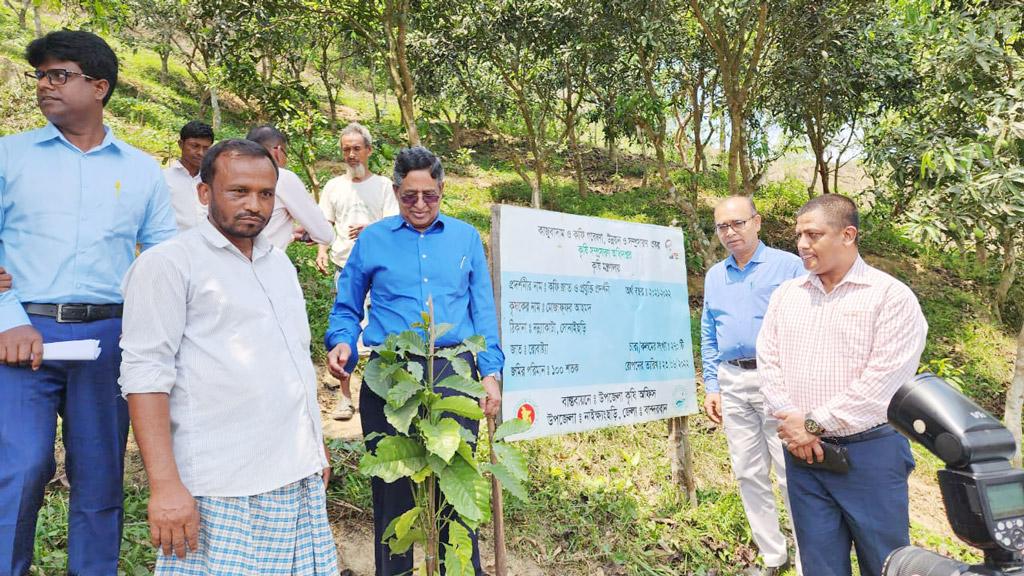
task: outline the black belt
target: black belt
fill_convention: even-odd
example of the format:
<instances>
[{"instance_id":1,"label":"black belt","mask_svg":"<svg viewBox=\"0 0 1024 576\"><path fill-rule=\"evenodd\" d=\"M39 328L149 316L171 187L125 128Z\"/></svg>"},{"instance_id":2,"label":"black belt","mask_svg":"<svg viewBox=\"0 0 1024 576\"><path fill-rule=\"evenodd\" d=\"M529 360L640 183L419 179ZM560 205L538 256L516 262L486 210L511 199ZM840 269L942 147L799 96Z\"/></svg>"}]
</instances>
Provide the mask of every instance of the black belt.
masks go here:
<instances>
[{"instance_id":1,"label":"black belt","mask_svg":"<svg viewBox=\"0 0 1024 576\"><path fill-rule=\"evenodd\" d=\"M107 304L103 305L93 304L49 304L27 303L22 305L28 314L45 316L55 318L58 323L80 323L122 317L123 313L123 304Z\"/></svg>"},{"instance_id":2,"label":"black belt","mask_svg":"<svg viewBox=\"0 0 1024 576\"><path fill-rule=\"evenodd\" d=\"M871 440L891 434L895 434L896 430L886 423L883 423L862 432L840 437L824 437L821 439L838 444L849 444Z\"/></svg>"},{"instance_id":3,"label":"black belt","mask_svg":"<svg viewBox=\"0 0 1024 576\"><path fill-rule=\"evenodd\" d=\"M757 363L756 359L752 358L746 359L739 359L727 360L726 362L731 365L738 367L745 370L753 370L757 369Z\"/></svg>"}]
</instances>

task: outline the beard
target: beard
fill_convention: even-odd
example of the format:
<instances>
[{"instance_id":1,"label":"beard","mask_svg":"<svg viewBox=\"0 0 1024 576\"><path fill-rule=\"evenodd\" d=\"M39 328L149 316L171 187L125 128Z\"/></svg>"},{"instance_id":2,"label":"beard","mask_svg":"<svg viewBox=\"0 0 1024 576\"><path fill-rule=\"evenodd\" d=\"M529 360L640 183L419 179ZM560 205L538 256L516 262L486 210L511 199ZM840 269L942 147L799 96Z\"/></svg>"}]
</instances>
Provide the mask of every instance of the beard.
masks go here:
<instances>
[{"instance_id":1,"label":"beard","mask_svg":"<svg viewBox=\"0 0 1024 576\"><path fill-rule=\"evenodd\" d=\"M346 164L346 172L349 177L354 179L361 180L365 178L368 174L368 170L364 164L360 163L354 167L350 165Z\"/></svg>"}]
</instances>

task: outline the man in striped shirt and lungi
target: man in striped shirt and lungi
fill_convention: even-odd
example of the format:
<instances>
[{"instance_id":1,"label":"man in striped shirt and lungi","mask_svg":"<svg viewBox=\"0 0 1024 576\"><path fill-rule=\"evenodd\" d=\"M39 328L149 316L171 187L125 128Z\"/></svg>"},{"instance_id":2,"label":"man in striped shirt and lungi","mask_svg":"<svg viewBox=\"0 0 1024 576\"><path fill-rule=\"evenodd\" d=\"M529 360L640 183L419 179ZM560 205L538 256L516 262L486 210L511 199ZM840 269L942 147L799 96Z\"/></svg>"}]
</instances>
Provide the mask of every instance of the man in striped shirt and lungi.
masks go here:
<instances>
[{"instance_id":1,"label":"man in striped shirt and lungi","mask_svg":"<svg viewBox=\"0 0 1024 576\"><path fill-rule=\"evenodd\" d=\"M125 309L120 386L128 401L131 419L150 483L149 522L153 544L161 548L155 574L200 576L335 575L338 571L336 552L326 513L324 486L330 472L322 437L315 373L309 354L310 335L303 296L294 269L284 252L260 235L273 210L278 169L269 153L257 143L230 139L211 148L202 162L199 198L209 209L208 220L141 256L124 280Z\"/></svg>"},{"instance_id":2,"label":"man in striped shirt and lungi","mask_svg":"<svg viewBox=\"0 0 1024 576\"><path fill-rule=\"evenodd\" d=\"M819 576L851 575L851 544L855 547L862 576L879 576L884 559L894 549L909 544L908 477L915 464L907 440L887 424L887 407L895 391L914 376L926 340L927 324L914 294L906 285L861 260L858 249L859 219L855 203L841 195L822 195L805 204L797 214L798 251L809 274L784 283L773 293L757 342L757 360L767 409L780 420L779 433L789 452L786 463L789 496L804 573ZM849 471L823 469L824 455L829 446L846 448Z\"/></svg>"}]
</instances>

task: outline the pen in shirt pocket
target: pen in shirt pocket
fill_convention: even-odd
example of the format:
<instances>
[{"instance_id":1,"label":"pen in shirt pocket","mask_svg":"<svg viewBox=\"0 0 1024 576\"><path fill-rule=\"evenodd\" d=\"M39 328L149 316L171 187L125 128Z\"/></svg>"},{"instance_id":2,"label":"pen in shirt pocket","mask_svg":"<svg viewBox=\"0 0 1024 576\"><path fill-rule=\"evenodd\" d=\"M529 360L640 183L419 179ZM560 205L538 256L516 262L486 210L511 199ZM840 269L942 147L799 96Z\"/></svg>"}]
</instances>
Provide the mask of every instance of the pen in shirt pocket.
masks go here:
<instances>
[{"instance_id":1,"label":"pen in shirt pocket","mask_svg":"<svg viewBox=\"0 0 1024 576\"><path fill-rule=\"evenodd\" d=\"M466 256L463 256L460 262L460 269L462 269L464 265L466 258Z\"/></svg>"}]
</instances>

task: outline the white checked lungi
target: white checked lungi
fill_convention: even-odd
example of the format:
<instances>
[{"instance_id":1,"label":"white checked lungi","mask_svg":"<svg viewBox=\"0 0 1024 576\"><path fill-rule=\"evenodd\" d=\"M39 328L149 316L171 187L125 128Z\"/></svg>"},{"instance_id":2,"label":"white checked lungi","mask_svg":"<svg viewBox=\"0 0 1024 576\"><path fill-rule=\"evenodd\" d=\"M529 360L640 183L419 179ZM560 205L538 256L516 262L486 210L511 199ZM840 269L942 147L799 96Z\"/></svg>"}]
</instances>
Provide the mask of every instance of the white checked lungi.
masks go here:
<instances>
[{"instance_id":1,"label":"white checked lungi","mask_svg":"<svg viewBox=\"0 0 1024 576\"><path fill-rule=\"evenodd\" d=\"M738 482L741 499L753 536L766 566L781 566L788 557L786 538L780 528L775 496L770 479L770 472L773 467L787 510L789 506L782 445L777 432L778 420L764 412L764 403L760 388L757 370L746 370L723 362L718 365L718 380L721 394L724 430L728 444L733 473ZM796 555L799 572L799 551Z\"/></svg>"},{"instance_id":2,"label":"white checked lungi","mask_svg":"<svg viewBox=\"0 0 1024 576\"><path fill-rule=\"evenodd\" d=\"M269 492L247 497L197 497L200 516L199 551L188 553L184 561L173 555L165 556L159 550L155 572L156 576L336 576L339 572L336 549L327 516L324 486L320 475L314 475Z\"/></svg>"}]
</instances>

